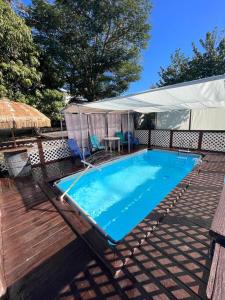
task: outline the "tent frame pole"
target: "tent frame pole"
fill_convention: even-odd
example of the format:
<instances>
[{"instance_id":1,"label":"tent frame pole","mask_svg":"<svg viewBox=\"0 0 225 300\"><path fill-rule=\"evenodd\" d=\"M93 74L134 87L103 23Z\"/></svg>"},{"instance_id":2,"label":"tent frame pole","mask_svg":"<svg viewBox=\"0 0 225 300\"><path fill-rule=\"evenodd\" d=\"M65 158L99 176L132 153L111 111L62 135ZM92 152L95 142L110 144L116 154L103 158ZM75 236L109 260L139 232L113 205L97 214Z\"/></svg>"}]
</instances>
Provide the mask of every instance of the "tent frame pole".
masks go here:
<instances>
[{"instance_id":1,"label":"tent frame pole","mask_svg":"<svg viewBox=\"0 0 225 300\"><path fill-rule=\"evenodd\" d=\"M79 113L80 128L81 136L81 145L82 149L83 159L85 161L84 149L83 144L83 135L82 128L83 130L82 125L82 115L80 111L79 105L77 105Z\"/></svg>"},{"instance_id":2,"label":"tent frame pole","mask_svg":"<svg viewBox=\"0 0 225 300\"><path fill-rule=\"evenodd\" d=\"M129 118L130 120L129 116L130 114L129 113L129 109L128 112L128 153L130 153L130 137L129 133L130 129L130 121Z\"/></svg>"},{"instance_id":3,"label":"tent frame pole","mask_svg":"<svg viewBox=\"0 0 225 300\"><path fill-rule=\"evenodd\" d=\"M61 137L61 141L63 145L64 153L65 156L66 152L65 154L66 150L66 148L65 145L66 147L65 143L63 144L64 137L63 134L63 122L62 124L63 115L61 111L60 114L60 125Z\"/></svg>"},{"instance_id":4,"label":"tent frame pole","mask_svg":"<svg viewBox=\"0 0 225 300\"><path fill-rule=\"evenodd\" d=\"M190 108L189 115L189 132L191 129L191 124L192 114L192 110Z\"/></svg>"},{"instance_id":5,"label":"tent frame pole","mask_svg":"<svg viewBox=\"0 0 225 300\"><path fill-rule=\"evenodd\" d=\"M62 141L63 139L63 126L62 119L63 119L62 115L63 115L61 111L60 114L60 125L61 137Z\"/></svg>"},{"instance_id":6,"label":"tent frame pole","mask_svg":"<svg viewBox=\"0 0 225 300\"><path fill-rule=\"evenodd\" d=\"M108 113L106 113L106 133L108 138L109 136L109 128L108 123L109 125L108 118Z\"/></svg>"}]
</instances>

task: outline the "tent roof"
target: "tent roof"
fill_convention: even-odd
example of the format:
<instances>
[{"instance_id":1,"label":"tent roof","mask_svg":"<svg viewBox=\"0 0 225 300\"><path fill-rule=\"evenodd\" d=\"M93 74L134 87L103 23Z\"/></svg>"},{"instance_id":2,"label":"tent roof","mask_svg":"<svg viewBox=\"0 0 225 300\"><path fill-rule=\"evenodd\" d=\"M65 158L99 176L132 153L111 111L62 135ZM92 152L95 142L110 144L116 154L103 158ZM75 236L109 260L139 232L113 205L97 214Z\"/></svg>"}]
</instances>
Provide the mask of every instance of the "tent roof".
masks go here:
<instances>
[{"instance_id":1,"label":"tent roof","mask_svg":"<svg viewBox=\"0 0 225 300\"><path fill-rule=\"evenodd\" d=\"M81 105L75 105L73 104L64 109L64 113L94 113L113 112L134 111L144 113L189 109L206 108L225 107L225 74L197 80L182 83L164 87L152 89L147 91L130 95L105 99L98 101Z\"/></svg>"}]
</instances>

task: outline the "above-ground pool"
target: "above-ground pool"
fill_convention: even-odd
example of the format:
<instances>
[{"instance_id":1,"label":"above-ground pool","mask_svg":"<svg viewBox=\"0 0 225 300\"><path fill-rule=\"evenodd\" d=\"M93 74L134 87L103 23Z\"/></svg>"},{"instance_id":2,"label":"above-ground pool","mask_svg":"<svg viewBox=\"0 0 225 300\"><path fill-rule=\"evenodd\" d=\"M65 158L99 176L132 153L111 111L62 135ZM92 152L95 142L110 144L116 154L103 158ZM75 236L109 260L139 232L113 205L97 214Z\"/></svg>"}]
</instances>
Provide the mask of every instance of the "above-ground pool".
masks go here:
<instances>
[{"instance_id":1,"label":"above-ground pool","mask_svg":"<svg viewBox=\"0 0 225 300\"><path fill-rule=\"evenodd\" d=\"M196 155L158 150L150 151L145 150L119 159L112 162L100 165L101 170L92 169L81 178L68 193L68 197L69 203L79 208L88 217L92 224L94 223L109 240L117 242L121 240L159 204L163 199L195 166L200 156ZM59 180L55 184L61 192L65 192L80 173L77 173L73 175Z\"/></svg>"}]
</instances>

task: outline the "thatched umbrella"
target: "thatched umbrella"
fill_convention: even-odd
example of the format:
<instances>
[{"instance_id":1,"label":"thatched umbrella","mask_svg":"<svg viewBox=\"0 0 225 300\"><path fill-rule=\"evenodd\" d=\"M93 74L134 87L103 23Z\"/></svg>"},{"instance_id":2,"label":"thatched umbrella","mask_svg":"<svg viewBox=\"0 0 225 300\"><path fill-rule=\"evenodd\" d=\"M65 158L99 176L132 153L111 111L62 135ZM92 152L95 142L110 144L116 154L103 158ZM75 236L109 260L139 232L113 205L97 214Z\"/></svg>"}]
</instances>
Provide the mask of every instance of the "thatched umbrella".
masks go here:
<instances>
[{"instance_id":1,"label":"thatched umbrella","mask_svg":"<svg viewBox=\"0 0 225 300\"><path fill-rule=\"evenodd\" d=\"M25 128L46 127L50 127L51 125L50 119L36 109L29 105L23 103L12 101L6 98L1 98L0 101L0 129L11 129L14 141L15 141L14 134L14 130L17 129Z\"/></svg>"}]
</instances>

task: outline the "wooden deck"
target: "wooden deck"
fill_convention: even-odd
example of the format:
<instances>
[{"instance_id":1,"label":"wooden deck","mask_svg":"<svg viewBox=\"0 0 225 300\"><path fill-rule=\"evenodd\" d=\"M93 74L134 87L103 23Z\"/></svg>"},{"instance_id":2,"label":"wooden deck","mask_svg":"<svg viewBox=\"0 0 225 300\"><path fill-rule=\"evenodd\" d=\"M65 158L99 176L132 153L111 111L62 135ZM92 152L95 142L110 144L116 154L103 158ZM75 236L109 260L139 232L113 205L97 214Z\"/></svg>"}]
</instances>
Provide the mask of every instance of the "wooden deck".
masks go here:
<instances>
[{"instance_id":1,"label":"wooden deck","mask_svg":"<svg viewBox=\"0 0 225 300\"><path fill-rule=\"evenodd\" d=\"M4 178L0 179L0 197L2 246L4 279L8 288L7 297L11 299L111 299L205 299L210 263L208 254L210 242L208 232L221 193L225 171L225 155L208 155L204 158L208 160L203 162L201 172L194 171L190 173L180 185L164 199L153 213L158 216L164 215L160 220L159 224L151 219L152 214L140 223L117 249L117 254L108 248L105 253L105 258L114 263L115 255L121 255L126 264L114 277L86 244L83 239L76 234L64 219L47 196L37 183L47 178L52 180L74 171L78 169L69 161L49 164L42 168L34 168L32 177L14 180ZM66 205L63 209L65 214L72 214ZM182 189L191 181L188 189Z\"/></svg>"}]
</instances>

